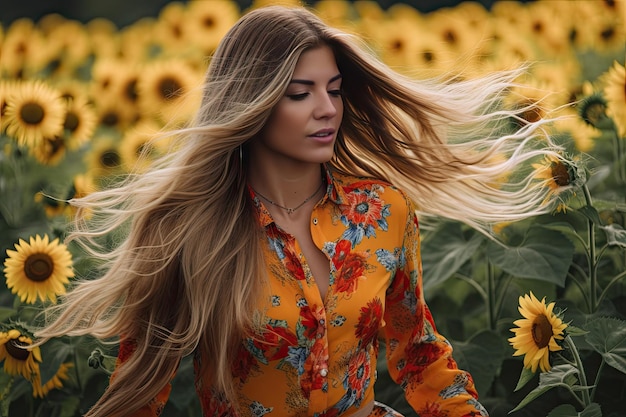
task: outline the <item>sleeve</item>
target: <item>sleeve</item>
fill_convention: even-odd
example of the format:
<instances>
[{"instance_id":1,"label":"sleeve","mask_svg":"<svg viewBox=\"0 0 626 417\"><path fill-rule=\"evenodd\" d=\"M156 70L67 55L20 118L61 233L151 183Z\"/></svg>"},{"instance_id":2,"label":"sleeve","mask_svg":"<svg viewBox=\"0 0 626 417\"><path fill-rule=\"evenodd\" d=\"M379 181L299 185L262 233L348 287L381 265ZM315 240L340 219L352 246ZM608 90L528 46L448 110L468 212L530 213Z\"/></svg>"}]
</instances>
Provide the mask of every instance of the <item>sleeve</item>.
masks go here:
<instances>
[{"instance_id":1,"label":"sleeve","mask_svg":"<svg viewBox=\"0 0 626 417\"><path fill-rule=\"evenodd\" d=\"M168 400L172 387L170 382L163 387L155 397L154 399L131 415L129 417L156 417L160 416ZM122 339L119 350L116 363L116 370L132 355L136 347L134 341L127 339ZM111 381L115 378L116 372L114 371L111 377Z\"/></svg>"},{"instance_id":2,"label":"sleeve","mask_svg":"<svg viewBox=\"0 0 626 417\"><path fill-rule=\"evenodd\" d=\"M407 212L403 240L398 267L391 285L386 294L385 323L383 335L386 339L388 368L391 378L403 387L407 401L419 415L482 416L488 416L487 412L477 399L477 394L470 374L459 369L452 356L452 348L449 342L437 332L433 318L424 300L422 289L422 272L418 223L414 205L407 200Z\"/></svg>"}]
</instances>

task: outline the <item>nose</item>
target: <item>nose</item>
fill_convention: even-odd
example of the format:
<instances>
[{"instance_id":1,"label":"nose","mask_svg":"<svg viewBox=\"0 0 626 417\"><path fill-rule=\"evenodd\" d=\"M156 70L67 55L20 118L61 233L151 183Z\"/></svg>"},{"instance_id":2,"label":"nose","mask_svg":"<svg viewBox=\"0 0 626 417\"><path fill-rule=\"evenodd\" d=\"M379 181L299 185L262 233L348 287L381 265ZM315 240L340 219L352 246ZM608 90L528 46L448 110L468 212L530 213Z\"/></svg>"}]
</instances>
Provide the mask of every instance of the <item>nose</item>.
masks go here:
<instances>
[{"instance_id":1,"label":"nose","mask_svg":"<svg viewBox=\"0 0 626 417\"><path fill-rule=\"evenodd\" d=\"M339 104L336 102L341 100L341 98L335 98L331 97L328 93L324 92L324 94L320 95L316 103L316 109L315 107L314 117L317 119L331 118L335 116L338 112L337 105Z\"/></svg>"}]
</instances>

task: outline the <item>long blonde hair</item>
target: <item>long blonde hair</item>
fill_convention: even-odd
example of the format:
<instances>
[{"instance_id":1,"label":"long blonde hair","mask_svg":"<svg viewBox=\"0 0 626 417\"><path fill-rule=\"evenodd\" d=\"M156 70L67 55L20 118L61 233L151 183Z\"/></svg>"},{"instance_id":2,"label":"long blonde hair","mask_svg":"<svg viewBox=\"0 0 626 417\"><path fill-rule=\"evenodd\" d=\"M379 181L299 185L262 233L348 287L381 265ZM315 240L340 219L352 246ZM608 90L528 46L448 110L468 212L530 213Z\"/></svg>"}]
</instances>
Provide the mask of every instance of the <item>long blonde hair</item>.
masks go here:
<instances>
[{"instance_id":1,"label":"long blonde hair","mask_svg":"<svg viewBox=\"0 0 626 417\"><path fill-rule=\"evenodd\" d=\"M247 146L265 124L272 110L284 94L301 53L322 44L332 48L342 75L345 113L335 155L328 165L336 171L382 178L404 189L424 214L449 217L483 229L489 222L516 220L546 211L543 189L532 184L528 173L504 185L502 178L527 165L530 159L554 154L547 141L540 150L529 146L545 122L528 123L504 136L501 128L517 115L498 106L504 92L513 85L517 72L499 73L469 82L422 82L402 77L380 62L354 37L329 27L307 9L272 6L250 11L227 33L212 58L207 73L201 108L190 127L182 130L176 149L143 175L129 177L122 185L72 201L76 206L95 211L89 224L78 223L69 238L81 244L90 256L104 261L101 278L79 282L51 312L55 320L37 334L41 342L54 336L91 334L102 339L120 336L135 341L135 352L118 370L108 389L86 416L115 416L129 414L150 401L172 377L182 356L197 351L203 360L199 383L208 382L235 402L236 396L230 368L238 344L252 325L250 320L265 282L260 233L248 195L246 174ZM108 251L98 244L100 238L119 235L122 231L119 245ZM507 155L500 163L496 156Z\"/></svg>"}]
</instances>

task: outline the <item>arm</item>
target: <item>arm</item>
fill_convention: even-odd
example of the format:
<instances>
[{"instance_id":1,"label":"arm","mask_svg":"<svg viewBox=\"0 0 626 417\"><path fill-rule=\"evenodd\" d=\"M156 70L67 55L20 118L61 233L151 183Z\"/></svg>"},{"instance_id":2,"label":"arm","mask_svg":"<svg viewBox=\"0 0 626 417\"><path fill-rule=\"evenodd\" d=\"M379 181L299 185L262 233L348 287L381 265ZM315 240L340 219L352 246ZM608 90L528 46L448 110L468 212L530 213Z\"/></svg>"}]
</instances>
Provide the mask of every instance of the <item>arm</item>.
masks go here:
<instances>
[{"instance_id":1,"label":"arm","mask_svg":"<svg viewBox=\"0 0 626 417\"><path fill-rule=\"evenodd\" d=\"M466 372L458 369L452 357L452 347L444 337L437 332L432 316L424 300L422 289L422 274L418 225L414 207L408 203L403 245L399 264L391 286L387 291L386 300L384 337L386 338L388 367L391 378L403 387L408 402L419 415L427 415L445 412L452 416L487 416L487 411L477 402L477 395L471 376Z\"/></svg>"}]
</instances>

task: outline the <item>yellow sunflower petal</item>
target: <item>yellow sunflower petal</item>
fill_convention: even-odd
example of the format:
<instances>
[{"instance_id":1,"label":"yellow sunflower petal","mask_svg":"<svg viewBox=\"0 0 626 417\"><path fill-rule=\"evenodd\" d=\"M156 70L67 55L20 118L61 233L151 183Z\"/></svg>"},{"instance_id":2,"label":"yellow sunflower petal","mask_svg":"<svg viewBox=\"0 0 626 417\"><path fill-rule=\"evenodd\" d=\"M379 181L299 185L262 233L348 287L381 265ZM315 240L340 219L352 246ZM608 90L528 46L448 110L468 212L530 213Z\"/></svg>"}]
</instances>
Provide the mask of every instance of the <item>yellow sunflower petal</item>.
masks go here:
<instances>
[{"instance_id":1,"label":"yellow sunflower petal","mask_svg":"<svg viewBox=\"0 0 626 417\"><path fill-rule=\"evenodd\" d=\"M37 235L30 238L29 244L20 238L15 251L7 250L7 258L4 263L7 287L25 303L34 303L39 299L44 302L48 300L55 302L58 295L65 293L65 284L69 283L69 278L75 276L72 267L72 257L67 248L56 239L50 242L48 236L41 237Z\"/></svg>"}]
</instances>

